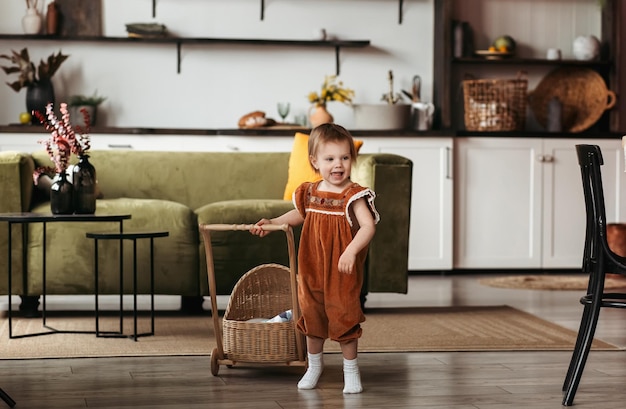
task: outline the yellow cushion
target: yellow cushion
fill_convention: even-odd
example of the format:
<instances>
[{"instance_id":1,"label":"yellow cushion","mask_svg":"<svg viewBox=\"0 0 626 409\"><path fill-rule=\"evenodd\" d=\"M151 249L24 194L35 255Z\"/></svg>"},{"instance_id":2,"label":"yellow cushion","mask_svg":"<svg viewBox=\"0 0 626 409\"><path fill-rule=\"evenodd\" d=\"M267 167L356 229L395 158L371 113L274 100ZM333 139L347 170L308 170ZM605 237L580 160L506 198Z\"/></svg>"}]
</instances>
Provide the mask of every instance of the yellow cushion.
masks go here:
<instances>
[{"instance_id":1,"label":"yellow cushion","mask_svg":"<svg viewBox=\"0 0 626 409\"><path fill-rule=\"evenodd\" d=\"M305 182L312 182L320 180L321 176L312 168L309 161L308 148L308 135L298 132L296 132L293 145L289 161L288 179L284 193L283 200L291 200L293 193L298 186ZM364 142L362 140L353 139L357 153Z\"/></svg>"}]
</instances>

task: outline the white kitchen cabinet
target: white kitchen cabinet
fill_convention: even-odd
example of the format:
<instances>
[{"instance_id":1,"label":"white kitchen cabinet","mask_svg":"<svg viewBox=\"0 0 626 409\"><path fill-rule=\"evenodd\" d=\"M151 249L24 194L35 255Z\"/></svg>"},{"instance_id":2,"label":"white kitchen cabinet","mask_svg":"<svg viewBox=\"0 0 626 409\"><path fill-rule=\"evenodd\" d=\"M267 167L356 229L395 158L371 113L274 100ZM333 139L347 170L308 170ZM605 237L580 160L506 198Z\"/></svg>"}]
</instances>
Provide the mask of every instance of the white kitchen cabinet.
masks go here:
<instances>
[{"instance_id":1,"label":"white kitchen cabinet","mask_svg":"<svg viewBox=\"0 0 626 409\"><path fill-rule=\"evenodd\" d=\"M42 133L25 134L19 133L0 133L0 151L7 151L30 152L44 149L44 146L38 143L39 140L47 139L50 135Z\"/></svg>"},{"instance_id":2,"label":"white kitchen cabinet","mask_svg":"<svg viewBox=\"0 0 626 409\"><path fill-rule=\"evenodd\" d=\"M575 145L583 143L599 145L602 151L604 162L602 171L607 222L626 222L626 176L624 172L623 152L620 138L610 139L544 139L543 152L543 229L542 268L576 268L581 266L585 227L585 211L581 177Z\"/></svg>"},{"instance_id":3,"label":"white kitchen cabinet","mask_svg":"<svg viewBox=\"0 0 626 409\"><path fill-rule=\"evenodd\" d=\"M452 266L452 257L453 173L452 156L453 138L437 137L375 138L363 137L364 142L362 153L377 152L398 154L412 160L413 164L409 246L409 269L413 271L424 270L450 270ZM385 216L381 215L381 224Z\"/></svg>"},{"instance_id":4,"label":"white kitchen cabinet","mask_svg":"<svg viewBox=\"0 0 626 409\"><path fill-rule=\"evenodd\" d=\"M246 152L290 152L293 144L293 136L259 136L189 135L143 134L139 135L125 134L91 134L91 149L96 150L121 149L128 149L150 151L192 151L229 152L237 151ZM43 145L37 144L38 140L50 138L48 133L21 133L17 134L5 133L0 133L0 150L4 151L13 150L25 152L31 152L43 149Z\"/></svg>"},{"instance_id":5,"label":"white kitchen cabinet","mask_svg":"<svg viewBox=\"0 0 626 409\"><path fill-rule=\"evenodd\" d=\"M92 135L92 143L93 149L128 149L162 151L219 152L290 152L293 144L293 137L277 136L252 136L196 135L143 135L139 136L117 135L99 135Z\"/></svg>"},{"instance_id":6,"label":"white kitchen cabinet","mask_svg":"<svg viewBox=\"0 0 626 409\"><path fill-rule=\"evenodd\" d=\"M542 153L542 139L508 138L457 138L455 149L456 154L455 167L455 268L481 268L514 267L531 268L540 267L541 235L541 163L535 158Z\"/></svg>"},{"instance_id":7,"label":"white kitchen cabinet","mask_svg":"<svg viewBox=\"0 0 626 409\"><path fill-rule=\"evenodd\" d=\"M623 156L620 140L598 139L516 138L457 138L456 142L455 235L455 254L454 267L462 269L485 268L579 268L584 240L584 206L580 173L575 150L575 144L587 143L600 145L606 162L603 171L605 193L607 197L607 217L609 221L621 221L626 217L625 197L626 187L623 174Z\"/></svg>"}]
</instances>

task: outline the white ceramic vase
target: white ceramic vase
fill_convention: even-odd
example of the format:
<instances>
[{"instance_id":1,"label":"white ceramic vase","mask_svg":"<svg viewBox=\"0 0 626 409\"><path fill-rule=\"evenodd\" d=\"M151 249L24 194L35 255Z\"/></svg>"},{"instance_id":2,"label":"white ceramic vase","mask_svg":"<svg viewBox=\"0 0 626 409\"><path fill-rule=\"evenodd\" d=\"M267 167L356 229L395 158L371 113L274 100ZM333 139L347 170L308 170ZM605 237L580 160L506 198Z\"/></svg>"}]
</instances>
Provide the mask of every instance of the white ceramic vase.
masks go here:
<instances>
[{"instance_id":1,"label":"white ceramic vase","mask_svg":"<svg viewBox=\"0 0 626 409\"><path fill-rule=\"evenodd\" d=\"M600 42L597 37L591 35L587 36L580 36L575 39L573 43L573 54L577 60L589 61L594 60L598 58L600 53Z\"/></svg>"},{"instance_id":2,"label":"white ceramic vase","mask_svg":"<svg viewBox=\"0 0 626 409\"><path fill-rule=\"evenodd\" d=\"M41 32L42 22L42 18L41 16L35 7L28 7L26 14L22 19L22 24L23 30L25 34L38 34Z\"/></svg>"}]
</instances>

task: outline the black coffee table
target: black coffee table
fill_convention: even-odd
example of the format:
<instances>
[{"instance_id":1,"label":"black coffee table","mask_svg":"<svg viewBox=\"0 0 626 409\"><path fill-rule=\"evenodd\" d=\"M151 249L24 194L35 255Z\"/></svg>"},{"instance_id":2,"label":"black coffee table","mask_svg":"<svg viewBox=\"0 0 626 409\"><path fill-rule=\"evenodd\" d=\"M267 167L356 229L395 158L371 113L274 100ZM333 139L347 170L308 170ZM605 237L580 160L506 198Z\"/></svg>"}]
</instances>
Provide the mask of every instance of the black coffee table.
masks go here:
<instances>
[{"instance_id":1,"label":"black coffee table","mask_svg":"<svg viewBox=\"0 0 626 409\"><path fill-rule=\"evenodd\" d=\"M116 215L94 214L80 214L62 215L24 212L26 213L0 213L0 222L4 221L8 222L8 304L9 338L19 338L59 333L94 333L94 331L79 331L61 330L50 327L46 324L46 247L47 242L46 231L47 223L66 222L102 222L119 223L119 234L123 233L123 221L131 218L131 214ZM42 325L50 331L13 335L12 324L12 236L13 225L21 225L23 238L22 253L23 260L26 260L27 250L26 242L27 226L34 223L42 223L43 227L42 242L42 265ZM24 262L22 266L22 271L25 289L26 285L27 267ZM120 239L120 252L123 248L123 243Z\"/></svg>"}]
</instances>

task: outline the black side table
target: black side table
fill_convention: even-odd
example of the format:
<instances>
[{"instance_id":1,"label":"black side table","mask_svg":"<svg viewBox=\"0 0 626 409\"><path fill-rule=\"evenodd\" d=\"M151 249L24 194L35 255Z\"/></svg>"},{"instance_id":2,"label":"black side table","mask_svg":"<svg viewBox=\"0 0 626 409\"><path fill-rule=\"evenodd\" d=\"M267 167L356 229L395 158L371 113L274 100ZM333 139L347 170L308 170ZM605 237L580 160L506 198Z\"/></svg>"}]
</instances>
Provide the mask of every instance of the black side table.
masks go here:
<instances>
[{"instance_id":1,"label":"black side table","mask_svg":"<svg viewBox=\"0 0 626 409\"><path fill-rule=\"evenodd\" d=\"M131 214L117 215L83 214L60 215L52 214L45 214L25 212L26 213L0 213L0 222L4 221L8 222L8 255L7 259L8 267L8 304L9 338L18 338L59 333L93 333L93 331L70 331L54 329L46 325L46 275L47 233L46 229L47 223L58 222L113 222L119 224L119 234L123 233L123 221L131 218ZM16 224L21 225L22 229L22 259L27 260L27 235L28 225L34 223L42 223L43 227L42 244L42 325L50 331L17 335L13 335L12 326L12 227ZM27 277L26 263L24 262L22 268L22 276L24 289L26 289L26 275Z\"/></svg>"},{"instance_id":2,"label":"black side table","mask_svg":"<svg viewBox=\"0 0 626 409\"><path fill-rule=\"evenodd\" d=\"M154 335L154 318L155 314L154 307L154 238L170 236L168 231L153 231L151 232L134 232L128 233L118 232L104 232L98 233L90 232L86 233L86 237L94 240L94 264L95 286L95 332L97 337L133 338L136 342L138 337ZM99 275L98 252L98 240L120 240L120 246L119 264L120 274L120 284L119 331L100 331L99 320ZM137 334L137 239L150 239L150 301L151 305L150 309L151 327L150 332ZM125 335L123 329L123 297L124 293L123 286L123 240L132 240L133 244L133 318L134 330L132 335Z\"/></svg>"}]
</instances>

